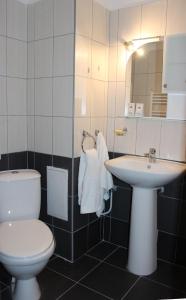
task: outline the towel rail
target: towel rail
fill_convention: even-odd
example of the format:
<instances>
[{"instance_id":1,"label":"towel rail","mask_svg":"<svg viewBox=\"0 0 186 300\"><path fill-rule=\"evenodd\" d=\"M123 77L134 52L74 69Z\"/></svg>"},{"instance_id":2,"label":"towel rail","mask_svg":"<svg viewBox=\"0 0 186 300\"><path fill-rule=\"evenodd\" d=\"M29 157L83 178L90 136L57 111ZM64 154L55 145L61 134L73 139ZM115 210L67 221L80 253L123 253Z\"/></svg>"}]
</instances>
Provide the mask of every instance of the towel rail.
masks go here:
<instances>
[{"instance_id":1,"label":"towel rail","mask_svg":"<svg viewBox=\"0 0 186 300\"><path fill-rule=\"evenodd\" d=\"M81 146L83 152L85 153L84 146L84 142L87 137L89 137L93 139L94 144L94 148L96 148L96 141L95 137L88 132L84 130L83 131L83 135L82 133L83 136Z\"/></svg>"}]
</instances>

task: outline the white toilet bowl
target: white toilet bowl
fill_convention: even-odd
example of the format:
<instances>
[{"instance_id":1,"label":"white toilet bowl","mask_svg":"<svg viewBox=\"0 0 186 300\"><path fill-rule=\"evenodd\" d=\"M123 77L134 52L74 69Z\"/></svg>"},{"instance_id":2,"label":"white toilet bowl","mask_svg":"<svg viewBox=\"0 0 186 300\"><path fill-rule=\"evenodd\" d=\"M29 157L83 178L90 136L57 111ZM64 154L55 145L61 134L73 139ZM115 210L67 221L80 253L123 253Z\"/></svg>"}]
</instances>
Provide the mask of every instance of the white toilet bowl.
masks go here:
<instances>
[{"instance_id":1,"label":"white toilet bowl","mask_svg":"<svg viewBox=\"0 0 186 300\"><path fill-rule=\"evenodd\" d=\"M49 259L53 254L55 246L55 242L52 233L46 224L38 220L35 219L31 220L25 220L9 222L4 222L0 224L0 261L11 275L16 278L15 287L13 294L13 300L38 300L41 294L39 286L37 282L36 277L46 265Z\"/></svg>"}]
</instances>

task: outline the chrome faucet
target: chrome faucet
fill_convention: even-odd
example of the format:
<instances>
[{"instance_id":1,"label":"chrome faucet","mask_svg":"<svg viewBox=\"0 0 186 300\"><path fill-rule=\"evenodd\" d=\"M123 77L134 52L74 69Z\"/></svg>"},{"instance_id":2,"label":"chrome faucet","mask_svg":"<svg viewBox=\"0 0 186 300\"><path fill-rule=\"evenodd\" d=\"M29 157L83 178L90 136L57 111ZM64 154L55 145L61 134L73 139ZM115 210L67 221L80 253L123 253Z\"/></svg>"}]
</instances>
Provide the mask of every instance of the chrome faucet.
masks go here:
<instances>
[{"instance_id":1,"label":"chrome faucet","mask_svg":"<svg viewBox=\"0 0 186 300\"><path fill-rule=\"evenodd\" d=\"M149 151L149 153L146 153L144 154L146 158L147 156L149 159L149 163L155 163L156 161L156 149L154 148L150 148Z\"/></svg>"}]
</instances>

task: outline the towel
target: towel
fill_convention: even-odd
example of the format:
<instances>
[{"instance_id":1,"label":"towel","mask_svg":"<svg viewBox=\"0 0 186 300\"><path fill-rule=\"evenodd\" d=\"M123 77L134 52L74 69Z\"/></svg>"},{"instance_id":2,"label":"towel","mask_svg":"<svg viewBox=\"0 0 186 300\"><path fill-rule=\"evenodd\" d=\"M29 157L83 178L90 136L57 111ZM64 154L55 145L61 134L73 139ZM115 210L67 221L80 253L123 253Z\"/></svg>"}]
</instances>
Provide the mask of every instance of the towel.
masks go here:
<instances>
[{"instance_id":1,"label":"towel","mask_svg":"<svg viewBox=\"0 0 186 300\"><path fill-rule=\"evenodd\" d=\"M103 135L101 132L99 132L97 138L97 146L98 158L100 165L100 182L101 196L101 200L102 204L100 204L100 209L102 210L96 212L98 217L99 216L100 216L103 211L105 207L105 203L104 200L108 200L110 197L109 192L113 187L113 181L112 176L107 170L104 164L105 161L109 159L107 146Z\"/></svg>"},{"instance_id":2,"label":"towel","mask_svg":"<svg viewBox=\"0 0 186 300\"><path fill-rule=\"evenodd\" d=\"M105 200L109 200L109 191L113 186L113 182L111 174L107 171L104 165L105 160L108 160L108 152L106 144L102 133L99 133L97 139L97 150L95 149L87 150L81 153L80 162L78 182L78 200L80 207L80 214L91 213L96 213L99 218L105 207Z\"/></svg>"},{"instance_id":3,"label":"towel","mask_svg":"<svg viewBox=\"0 0 186 300\"><path fill-rule=\"evenodd\" d=\"M101 210L100 204L101 205L102 204L101 200L100 177L100 163L98 159L98 154L96 149L92 149L90 150L86 150L86 153L82 152L81 154L80 161L79 173L78 182L78 200L80 207L80 213L82 214L89 213L93 213Z\"/></svg>"}]
</instances>

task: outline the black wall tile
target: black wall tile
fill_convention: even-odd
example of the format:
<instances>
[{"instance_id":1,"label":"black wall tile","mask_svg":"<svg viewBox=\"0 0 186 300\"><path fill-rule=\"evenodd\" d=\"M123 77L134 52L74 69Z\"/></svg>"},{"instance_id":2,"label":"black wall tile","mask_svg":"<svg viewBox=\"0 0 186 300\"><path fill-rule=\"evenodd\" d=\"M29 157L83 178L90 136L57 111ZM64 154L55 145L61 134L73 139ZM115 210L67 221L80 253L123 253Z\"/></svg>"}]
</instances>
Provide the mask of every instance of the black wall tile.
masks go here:
<instances>
[{"instance_id":1,"label":"black wall tile","mask_svg":"<svg viewBox=\"0 0 186 300\"><path fill-rule=\"evenodd\" d=\"M0 171L3 171L8 170L9 166L9 155L7 154L3 154L1 155L0 166Z\"/></svg>"},{"instance_id":2,"label":"black wall tile","mask_svg":"<svg viewBox=\"0 0 186 300\"><path fill-rule=\"evenodd\" d=\"M176 253L176 247L177 241L176 236L170 235L163 232L159 232L158 235L158 258L165 259L163 260L169 261L175 263Z\"/></svg>"},{"instance_id":3,"label":"black wall tile","mask_svg":"<svg viewBox=\"0 0 186 300\"><path fill-rule=\"evenodd\" d=\"M180 207L181 201L177 200L173 198L168 198L161 195L163 194L159 194L158 197L158 228L159 230L174 234L177 234L178 230L179 221L180 217Z\"/></svg>"},{"instance_id":4,"label":"black wall tile","mask_svg":"<svg viewBox=\"0 0 186 300\"><path fill-rule=\"evenodd\" d=\"M186 267L186 239L180 238L178 238L177 242L176 257L176 263L182 265Z\"/></svg>"},{"instance_id":5,"label":"black wall tile","mask_svg":"<svg viewBox=\"0 0 186 300\"><path fill-rule=\"evenodd\" d=\"M117 191L113 193L113 206L111 214L111 217L122 220L128 222L129 222L130 216L131 206L132 194L132 190L130 189L126 189L118 187Z\"/></svg>"},{"instance_id":6,"label":"black wall tile","mask_svg":"<svg viewBox=\"0 0 186 300\"><path fill-rule=\"evenodd\" d=\"M103 220L103 238L105 241L109 241L110 243L111 237L111 217L107 216L105 216Z\"/></svg>"},{"instance_id":7,"label":"black wall tile","mask_svg":"<svg viewBox=\"0 0 186 300\"><path fill-rule=\"evenodd\" d=\"M31 169L35 169L35 152L30 151L29 150L27 154L28 164L28 168Z\"/></svg>"},{"instance_id":8,"label":"black wall tile","mask_svg":"<svg viewBox=\"0 0 186 300\"><path fill-rule=\"evenodd\" d=\"M53 227L53 231L56 242L56 247L55 252L56 254L61 256L67 259L68 260L72 260L72 233L66 231Z\"/></svg>"},{"instance_id":9,"label":"black wall tile","mask_svg":"<svg viewBox=\"0 0 186 300\"><path fill-rule=\"evenodd\" d=\"M52 217L47 214L47 190L41 189L41 203L40 218L42 221L48 224L52 225Z\"/></svg>"},{"instance_id":10,"label":"black wall tile","mask_svg":"<svg viewBox=\"0 0 186 300\"><path fill-rule=\"evenodd\" d=\"M27 153L26 151L24 152L10 153L9 156L9 167L10 171L12 169L26 169L27 167Z\"/></svg>"},{"instance_id":11,"label":"black wall tile","mask_svg":"<svg viewBox=\"0 0 186 300\"><path fill-rule=\"evenodd\" d=\"M179 228L178 232L179 236L183 236L182 237L186 238L186 201L180 201L180 217Z\"/></svg>"},{"instance_id":12,"label":"black wall tile","mask_svg":"<svg viewBox=\"0 0 186 300\"><path fill-rule=\"evenodd\" d=\"M125 222L118 220L112 218L111 221L111 243L112 241L115 245L116 244L120 245L124 247L128 247L129 233L129 224Z\"/></svg>"},{"instance_id":13,"label":"black wall tile","mask_svg":"<svg viewBox=\"0 0 186 300\"><path fill-rule=\"evenodd\" d=\"M78 197L74 197L73 200L73 222L74 226L73 231L75 231L79 229L84 226L88 225L89 218L89 214L80 214L80 207L78 203Z\"/></svg>"},{"instance_id":14,"label":"black wall tile","mask_svg":"<svg viewBox=\"0 0 186 300\"><path fill-rule=\"evenodd\" d=\"M74 176L73 181L74 195L78 195L78 180L79 168L80 158L78 157L79 158L74 158Z\"/></svg>"},{"instance_id":15,"label":"black wall tile","mask_svg":"<svg viewBox=\"0 0 186 300\"><path fill-rule=\"evenodd\" d=\"M41 184L42 188L46 188L47 186L47 166L52 166L52 155L45 154L39 153L35 153L35 168L39 173L40 171L41 177Z\"/></svg>"},{"instance_id":16,"label":"black wall tile","mask_svg":"<svg viewBox=\"0 0 186 300\"><path fill-rule=\"evenodd\" d=\"M88 248L87 247L87 240L88 230L88 226L85 227L77 231L73 234L74 244L74 249L73 247L74 253L74 260L75 260L81 256L86 252Z\"/></svg>"},{"instance_id":17,"label":"black wall tile","mask_svg":"<svg viewBox=\"0 0 186 300\"><path fill-rule=\"evenodd\" d=\"M92 247L98 243L100 242L101 238L101 218L98 219L94 222L90 224L89 223L88 230L88 239L87 237L88 243L88 249Z\"/></svg>"},{"instance_id":18,"label":"black wall tile","mask_svg":"<svg viewBox=\"0 0 186 300\"><path fill-rule=\"evenodd\" d=\"M165 189L163 194L166 196L173 198L179 199L183 199L183 192L184 176L182 175L177 178L177 179L165 186Z\"/></svg>"}]
</instances>

